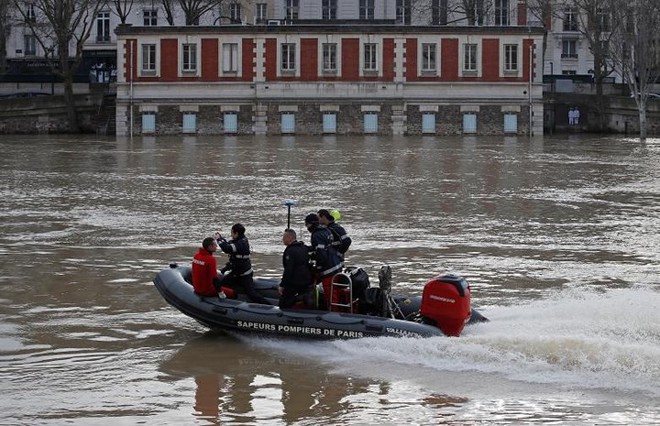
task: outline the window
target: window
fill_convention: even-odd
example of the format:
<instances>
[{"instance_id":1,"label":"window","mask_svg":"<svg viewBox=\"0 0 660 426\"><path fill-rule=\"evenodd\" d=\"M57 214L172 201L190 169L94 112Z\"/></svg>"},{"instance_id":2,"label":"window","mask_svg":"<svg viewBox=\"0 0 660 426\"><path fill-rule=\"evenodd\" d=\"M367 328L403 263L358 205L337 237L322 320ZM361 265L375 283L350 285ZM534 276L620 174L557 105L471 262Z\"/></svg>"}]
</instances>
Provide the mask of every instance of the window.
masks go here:
<instances>
[{"instance_id":1,"label":"window","mask_svg":"<svg viewBox=\"0 0 660 426\"><path fill-rule=\"evenodd\" d=\"M283 113L281 117L281 133L295 133L295 115L292 113Z\"/></svg>"},{"instance_id":2,"label":"window","mask_svg":"<svg viewBox=\"0 0 660 426\"><path fill-rule=\"evenodd\" d=\"M152 74L152 75L156 73L156 44L142 44L142 74Z\"/></svg>"},{"instance_id":3,"label":"window","mask_svg":"<svg viewBox=\"0 0 660 426\"><path fill-rule=\"evenodd\" d=\"M433 0L431 8L431 20L433 25L447 25L448 21L448 0Z\"/></svg>"},{"instance_id":4,"label":"window","mask_svg":"<svg viewBox=\"0 0 660 426\"><path fill-rule=\"evenodd\" d=\"M506 26L510 25L509 14L509 0L495 0L495 25L500 26Z\"/></svg>"},{"instance_id":5,"label":"window","mask_svg":"<svg viewBox=\"0 0 660 426\"><path fill-rule=\"evenodd\" d=\"M238 133L238 117L237 113L233 112L228 112L224 114L224 133Z\"/></svg>"},{"instance_id":6,"label":"window","mask_svg":"<svg viewBox=\"0 0 660 426\"><path fill-rule=\"evenodd\" d=\"M257 3L256 6L255 23L258 24L262 24L267 22L267 3Z\"/></svg>"},{"instance_id":7,"label":"window","mask_svg":"<svg viewBox=\"0 0 660 426\"><path fill-rule=\"evenodd\" d=\"M506 113L508 114L504 114L504 132L507 133L517 133L518 129L517 122L517 114L511 113Z\"/></svg>"},{"instance_id":8,"label":"window","mask_svg":"<svg viewBox=\"0 0 660 426\"><path fill-rule=\"evenodd\" d=\"M322 43L322 51L323 59L322 68L323 72L336 72L337 68L337 43Z\"/></svg>"},{"instance_id":9,"label":"window","mask_svg":"<svg viewBox=\"0 0 660 426\"><path fill-rule=\"evenodd\" d=\"M241 13L241 4L236 2L233 2L229 4L229 8L230 22L233 23L240 23L242 22Z\"/></svg>"},{"instance_id":10,"label":"window","mask_svg":"<svg viewBox=\"0 0 660 426\"><path fill-rule=\"evenodd\" d=\"M143 22L144 26L157 26L158 24L157 9L144 9L143 12Z\"/></svg>"},{"instance_id":11,"label":"window","mask_svg":"<svg viewBox=\"0 0 660 426\"><path fill-rule=\"evenodd\" d=\"M395 22L404 24L409 25L411 22L411 0L396 0L396 13Z\"/></svg>"},{"instance_id":12,"label":"window","mask_svg":"<svg viewBox=\"0 0 660 426\"><path fill-rule=\"evenodd\" d=\"M142 115L142 132L143 134L148 133L155 133L156 128L155 123L156 116L154 112L144 112Z\"/></svg>"},{"instance_id":13,"label":"window","mask_svg":"<svg viewBox=\"0 0 660 426\"><path fill-rule=\"evenodd\" d=\"M437 64L436 60L437 56L437 47L435 43L422 43L422 71L427 73L436 72L437 68Z\"/></svg>"},{"instance_id":14,"label":"window","mask_svg":"<svg viewBox=\"0 0 660 426\"><path fill-rule=\"evenodd\" d=\"M575 40L563 40L562 43L562 52L561 57L564 58L574 58L574 59L578 58L577 51L577 41Z\"/></svg>"},{"instance_id":15,"label":"window","mask_svg":"<svg viewBox=\"0 0 660 426\"><path fill-rule=\"evenodd\" d=\"M337 20L337 0L322 0L322 20Z\"/></svg>"},{"instance_id":16,"label":"window","mask_svg":"<svg viewBox=\"0 0 660 426\"><path fill-rule=\"evenodd\" d=\"M27 56L32 56L36 55L36 37L32 34L28 34L24 35L24 55Z\"/></svg>"},{"instance_id":17,"label":"window","mask_svg":"<svg viewBox=\"0 0 660 426\"><path fill-rule=\"evenodd\" d=\"M334 113L324 113L323 116L323 133L329 134L330 133L336 133L336 114Z\"/></svg>"},{"instance_id":18,"label":"window","mask_svg":"<svg viewBox=\"0 0 660 426\"><path fill-rule=\"evenodd\" d=\"M377 71L377 44L373 43L364 43L363 69L366 71Z\"/></svg>"},{"instance_id":19,"label":"window","mask_svg":"<svg viewBox=\"0 0 660 426\"><path fill-rule=\"evenodd\" d=\"M513 72L518 71L518 45L505 44L504 47L504 70L508 72Z\"/></svg>"},{"instance_id":20,"label":"window","mask_svg":"<svg viewBox=\"0 0 660 426\"><path fill-rule=\"evenodd\" d=\"M564 11L563 27L563 31L578 31L578 23L577 8L573 7L567 7Z\"/></svg>"},{"instance_id":21,"label":"window","mask_svg":"<svg viewBox=\"0 0 660 426\"><path fill-rule=\"evenodd\" d=\"M359 19L364 20L373 20L375 17L375 13L374 0L360 0L359 7Z\"/></svg>"},{"instance_id":22,"label":"window","mask_svg":"<svg viewBox=\"0 0 660 426\"><path fill-rule=\"evenodd\" d=\"M296 67L296 45L293 43L283 43L281 46L281 70L291 72L295 71Z\"/></svg>"},{"instance_id":23,"label":"window","mask_svg":"<svg viewBox=\"0 0 660 426\"><path fill-rule=\"evenodd\" d=\"M196 113L192 112L185 112L187 113L183 113L183 127L182 129L183 133L196 133Z\"/></svg>"},{"instance_id":24,"label":"window","mask_svg":"<svg viewBox=\"0 0 660 426\"><path fill-rule=\"evenodd\" d=\"M603 8L598 8L596 14L596 23L597 29L601 32L611 32L611 22L609 13Z\"/></svg>"},{"instance_id":25,"label":"window","mask_svg":"<svg viewBox=\"0 0 660 426\"><path fill-rule=\"evenodd\" d=\"M96 23L97 33L96 42L110 42L110 11L105 11L103 12L99 12L97 16Z\"/></svg>"},{"instance_id":26,"label":"window","mask_svg":"<svg viewBox=\"0 0 660 426\"><path fill-rule=\"evenodd\" d=\"M378 129L378 115L375 113L365 113L364 116L364 133L377 133Z\"/></svg>"},{"instance_id":27,"label":"window","mask_svg":"<svg viewBox=\"0 0 660 426\"><path fill-rule=\"evenodd\" d=\"M30 3L25 6L25 17L26 21L31 22L36 22L36 13L34 4Z\"/></svg>"},{"instance_id":28,"label":"window","mask_svg":"<svg viewBox=\"0 0 660 426\"><path fill-rule=\"evenodd\" d=\"M186 43L182 45L182 72L197 72L197 45L195 44Z\"/></svg>"},{"instance_id":29,"label":"window","mask_svg":"<svg viewBox=\"0 0 660 426\"><path fill-rule=\"evenodd\" d=\"M223 73L238 73L238 43L223 43L222 48L222 69Z\"/></svg>"},{"instance_id":30,"label":"window","mask_svg":"<svg viewBox=\"0 0 660 426\"><path fill-rule=\"evenodd\" d=\"M464 52L463 71L477 71L477 44L464 44Z\"/></svg>"},{"instance_id":31,"label":"window","mask_svg":"<svg viewBox=\"0 0 660 426\"><path fill-rule=\"evenodd\" d=\"M424 113L422 116L422 133L427 134L436 134L436 115L433 113Z\"/></svg>"},{"instance_id":32,"label":"window","mask_svg":"<svg viewBox=\"0 0 660 426\"><path fill-rule=\"evenodd\" d=\"M286 0L286 19L289 20L296 20L298 19L299 7L299 0Z\"/></svg>"},{"instance_id":33,"label":"window","mask_svg":"<svg viewBox=\"0 0 660 426\"><path fill-rule=\"evenodd\" d=\"M463 133L476 133L477 129L477 117L475 113L473 112L469 112L471 113L465 113L463 116Z\"/></svg>"}]
</instances>

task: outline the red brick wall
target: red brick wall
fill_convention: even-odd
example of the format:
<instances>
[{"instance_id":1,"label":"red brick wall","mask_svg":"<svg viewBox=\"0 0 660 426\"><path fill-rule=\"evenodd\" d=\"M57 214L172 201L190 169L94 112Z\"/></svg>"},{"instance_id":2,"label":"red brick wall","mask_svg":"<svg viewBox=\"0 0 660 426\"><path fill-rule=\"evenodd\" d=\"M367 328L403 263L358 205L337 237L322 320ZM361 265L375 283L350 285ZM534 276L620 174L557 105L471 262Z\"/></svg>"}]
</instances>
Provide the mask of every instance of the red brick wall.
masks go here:
<instances>
[{"instance_id":1,"label":"red brick wall","mask_svg":"<svg viewBox=\"0 0 660 426\"><path fill-rule=\"evenodd\" d=\"M216 39L202 39L201 46L201 80L206 81L217 81L219 73L218 40Z\"/></svg>"},{"instance_id":2,"label":"red brick wall","mask_svg":"<svg viewBox=\"0 0 660 426\"><path fill-rule=\"evenodd\" d=\"M520 26L526 26L527 24L527 6L524 0L518 0L517 7L517 25Z\"/></svg>"},{"instance_id":3,"label":"red brick wall","mask_svg":"<svg viewBox=\"0 0 660 426\"><path fill-rule=\"evenodd\" d=\"M442 81L451 81L458 80L459 58L459 45L457 39L443 39L441 45L441 57Z\"/></svg>"},{"instance_id":4,"label":"red brick wall","mask_svg":"<svg viewBox=\"0 0 660 426\"><path fill-rule=\"evenodd\" d=\"M238 77L243 81L254 81L255 77L255 70L256 48L255 44L254 39L250 38L246 38L242 40L242 76Z\"/></svg>"},{"instance_id":5,"label":"red brick wall","mask_svg":"<svg viewBox=\"0 0 660 426\"><path fill-rule=\"evenodd\" d=\"M161 62L161 81L176 81L178 78L178 43L177 39L161 39L161 54L160 58Z\"/></svg>"},{"instance_id":6,"label":"red brick wall","mask_svg":"<svg viewBox=\"0 0 660 426\"><path fill-rule=\"evenodd\" d=\"M300 80L305 81L314 81L318 80L318 62L319 58L318 47L318 38L303 38L300 43Z\"/></svg>"},{"instance_id":7,"label":"red brick wall","mask_svg":"<svg viewBox=\"0 0 660 426\"><path fill-rule=\"evenodd\" d=\"M134 81L139 79L137 71L141 65L137 63L138 59L137 50L139 46L136 39L127 39L124 46L125 50L125 69L126 81ZM131 52L131 45L132 47L133 50Z\"/></svg>"},{"instance_id":8,"label":"red brick wall","mask_svg":"<svg viewBox=\"0 0 660 426\"><path fill-rule=\"evenodd\" d=\"M383 41L383 62L382 66L383 72L383 81L394 81L394 65L395 59L394 50L395 46L394 39L390 38L385 38Z\"/></svg>"},{"instance_id":9,"label":"red brick wall","mask_svg":"<svg viewBox=\"0 0 660 426\"><path fill-rule=\"evenodd\" d=\"M499 80L499 39L483 39L482 44L482 78L486 81L492 81Z\"/></svg>"},{"instance_id":10,"label":"red brick wall","mask_svg":"<svg viewBox=\"0 0 660 426\"><path fill-rule=\"evenodd\" d=\"M419 66L417 53L418 51L418 39L411 38L406 40L404 49L406 61L405 64L405 81L415 81L419 80L418 73Z\"/></svg>"},{"instance_id":11,"label":"red brick wall","mask_svg":"<svg viewBox=\"0 0 660 426\"><path fill-rule=\"evenodd\" d=\"M265 80L270 81L277 80L277 67L279 66L277 62L277 48L278 48L276 39L271 38L266 40L265 45Z\"/></svg>"},{"instance_id":12,"label":"red brick wall","mask_svg":"<svg viewBox=\"0 0 660 426\"><path fill-rule=\"evenodd\" d=\"M355 38L343 39L341 52L342 56L342 60L341 79L345 81L357 81L359 78L359 60L360 54L359 43L359 39Z\"/></svg>"}]
</instances>

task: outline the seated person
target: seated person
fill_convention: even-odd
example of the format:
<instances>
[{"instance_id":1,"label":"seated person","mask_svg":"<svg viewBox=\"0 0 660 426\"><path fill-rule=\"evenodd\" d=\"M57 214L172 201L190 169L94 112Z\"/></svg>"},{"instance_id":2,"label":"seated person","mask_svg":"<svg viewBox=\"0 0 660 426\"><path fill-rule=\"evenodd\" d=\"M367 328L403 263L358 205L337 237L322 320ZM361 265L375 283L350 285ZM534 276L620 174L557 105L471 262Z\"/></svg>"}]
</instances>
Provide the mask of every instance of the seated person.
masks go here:
<instances>
[{"instance_id":1,"label":"seated person","mask_svg":"<svg viewBox=\"0 0 660 426\"><path fill-rule=\"evenodd\" d=\"M283 253L283 272L281 282L278 289L281 297L279 303L279 308L289 308L294 305L296 297L300 295L303 297L303 302L307 308L315 308L313 297L314 289L314 282L311 268L309 262L309 249L303 242L297 241L296 231L290 229L286 229L283 234L282 241L286 248Z\"/></svg>"},{"instance_id":2,"label":"seated person","mask_svg":"<svg viewBox=\"0 0 660 426\"><path fill-rule=\"evenodd\" d=\"M202 242L202 246L195 255L192 262L192 282L195 293L199 295L208 297L213 296L218 296L221 291L220 282L217 270L217 263L213 254L217 249L217 245L216 240L212 237L207 237Z\"/></svg>"}]
</instances>

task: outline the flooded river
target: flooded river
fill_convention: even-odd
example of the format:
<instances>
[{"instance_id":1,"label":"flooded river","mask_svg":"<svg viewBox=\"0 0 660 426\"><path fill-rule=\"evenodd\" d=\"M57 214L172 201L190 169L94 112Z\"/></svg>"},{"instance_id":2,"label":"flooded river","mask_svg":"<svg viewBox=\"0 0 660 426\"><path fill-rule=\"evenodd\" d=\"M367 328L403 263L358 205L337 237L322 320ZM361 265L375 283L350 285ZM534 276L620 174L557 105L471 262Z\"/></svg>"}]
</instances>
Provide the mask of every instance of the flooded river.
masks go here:
<instances>
[{"instance_id":1,"label":"flooded river","mask_svg":"<svg viewBox=\"0 0 660 426\"><path fill-rule=\"evenodd\" d=\"M0 136L0 289L0 425L252 424L287 425L354 424L660 424L660 141L599 137L504 138L500 137L192 137L116 139L89 136ZM165 303L151 282L155 274L171 262L188 263L203 238L218 230L228 235L232 223L243 222L252 245L256 275L276 278L281 271L281 234L288 220L284 199L297 199L290 223L307 240L302 224L305 215L321 208L340 209L341 222L354 240L346 263L363 267L375 282L381 264L392 266L395 291L420 293L425 281L446 270L466 277L472 286L474 305L492 321L467 328L460 338L382 338L328 342L290 341L212 333Z\"/></svg>"}]
</instances>

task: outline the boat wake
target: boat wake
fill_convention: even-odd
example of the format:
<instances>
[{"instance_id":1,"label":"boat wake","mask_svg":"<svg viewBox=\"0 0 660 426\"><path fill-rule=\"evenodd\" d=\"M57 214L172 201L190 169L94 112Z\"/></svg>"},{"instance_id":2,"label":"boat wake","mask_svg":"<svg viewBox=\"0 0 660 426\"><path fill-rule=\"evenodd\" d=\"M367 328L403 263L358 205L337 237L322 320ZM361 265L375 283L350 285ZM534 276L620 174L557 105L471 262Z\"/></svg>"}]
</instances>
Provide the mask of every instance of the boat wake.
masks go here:
<instances>
[{"instance_id":1,"label":"boat wake","mask_svg":"<svg viewBox=\"0 0 660 426\"><path fill-rule=\"evenodd\" d=\"M298 342L292 346L280 341L264 339L257 343L306 357L312 357L349 374L357 365L359 373L392 378L411 377L411 369L421 378L446 373L480 373L513 381L534 384L555 384L571 388L615 389L659 396L660 390L657 385L660 381L660 322L660 293L647 288L627 288L603 292L566 289L549 298L511 306L493 306L481 310L492 321L467 327L460 338L439 337L426 339L404 338L381 338L326 342Z\"/></svg>"}]
</instances>

